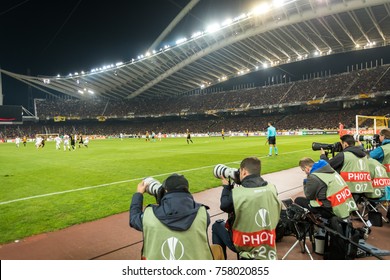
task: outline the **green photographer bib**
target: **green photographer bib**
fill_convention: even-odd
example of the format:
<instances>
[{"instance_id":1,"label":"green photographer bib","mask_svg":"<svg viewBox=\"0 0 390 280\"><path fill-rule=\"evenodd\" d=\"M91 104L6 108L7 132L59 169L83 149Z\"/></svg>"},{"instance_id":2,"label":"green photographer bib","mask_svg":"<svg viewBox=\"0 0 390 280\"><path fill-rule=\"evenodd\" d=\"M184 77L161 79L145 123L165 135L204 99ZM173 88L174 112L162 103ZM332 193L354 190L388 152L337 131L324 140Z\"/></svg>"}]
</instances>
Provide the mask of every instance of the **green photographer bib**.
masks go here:
<instances>
[{"instance_id":1,"label":"green photographer bib","mask_svg":"<svg viewBox=\"0 0 390 280\"><path fill-rule=\"evenodd\" d=\"M331 202L332 211L337 217L342 218L347 218L352 211L358 210L357 206L352 196L352 194L346 183L340 175L336 171L332 174L326 173L318 173L314 172L311 174L317 177L327 185L327 189L326 193L327 199ZM322 204L320 201L313 200L309 203L314 207L318 207Z\"/></svg>"},{"instance_id":2,"label":"green photographer bib","mask_svg":"<svg viewBox=\"0 0 390 280\"><path fill-rule=\"evenodd\" d=\"M276 244L276 234L275 229L280 218L281 204L277 196L276 187L272 184L267 184L269 185L253 188L247 188L240 186L235 187L232 191L233 200L235 212L235 219L232 228L232 240L235 247L241 258L250 259L268 260L277 259Z\"/></svg>"},{"instance_id":3,"label":"green photographer bib","mask_svg":"<svg viewBox=\"0 0 390 280\"><path fill-rule=\"evenodd\" d=\"M175 231L170 229L158 220L153 211L152 207L147 207L144 212L143 223L143 228L144 242L142 250L142 259L151 260L212 260L213 258L208 241L207 228L207 209L202 205L199 209L195 219L189 229L185 231Z\"/></svg>"},{"instance_id":4,"label":"green photographer bib","mask_svg":"<svg viewBox=\"0 0 390 280\"><path fill-rule=\"evenodd\" d=\"M358 193L372 193L373 191L367 157L359 158L350 152L344 152L344 163L342 168L340 174L347 184L349 188L353 194Z\"/></svg>"}]
</instances>

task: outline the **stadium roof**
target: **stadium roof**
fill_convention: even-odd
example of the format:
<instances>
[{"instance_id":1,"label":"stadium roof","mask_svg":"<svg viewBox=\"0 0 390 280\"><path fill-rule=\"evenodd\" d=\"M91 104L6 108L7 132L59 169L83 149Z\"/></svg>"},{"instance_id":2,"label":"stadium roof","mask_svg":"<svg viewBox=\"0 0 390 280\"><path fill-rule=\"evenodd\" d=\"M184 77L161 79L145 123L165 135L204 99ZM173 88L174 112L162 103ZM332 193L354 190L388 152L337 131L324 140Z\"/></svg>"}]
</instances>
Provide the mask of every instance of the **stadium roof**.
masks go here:
<instances>
[{"instance_id":1,"label":"stadium roof","mask_svg":"<svg viewBox=\"0 0 390 280\"><path fill-rule=\"evenodd\" d=\"M66 76L27 76L0 69L1 72L42 91L54 95L58 92L82 99L90 94L112 99L130 99L136 97L174 96L221 83L231 78L264 68L293 62L321 55L328 55L361 49L385 46L390 43L390 4L388 0L289 0L287 1L275 1L269 4L263 4L255 10L243 14L176 42L175 46L163 46L159 49L148 52L134 60L81 73L76 73Z\"/></svg>"}]
</instances>

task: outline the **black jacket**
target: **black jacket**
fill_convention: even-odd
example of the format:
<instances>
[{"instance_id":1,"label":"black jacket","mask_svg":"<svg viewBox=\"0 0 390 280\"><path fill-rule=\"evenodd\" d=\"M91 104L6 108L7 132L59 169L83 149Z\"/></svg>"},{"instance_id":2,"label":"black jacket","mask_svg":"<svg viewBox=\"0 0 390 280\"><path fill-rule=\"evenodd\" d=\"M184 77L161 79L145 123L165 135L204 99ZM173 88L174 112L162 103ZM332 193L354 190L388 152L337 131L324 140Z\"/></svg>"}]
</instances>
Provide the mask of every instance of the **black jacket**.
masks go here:
<instances>
[{"instance_id":1,"label":"black jacket","mask_svg":"<svg viewBox=\"0 0 390 280\"><path fill-rule=\"evenodd\" d=\"M193 222L197 214L199 207L203 205L195 202L192 195L186 192L168 192L163 197L159 205L151 205L156 216L162 223L172 230L179 231L185 231L189 229ZM135 193L132 198L132 201L130 207L130 226L140 231L144 230L142 221L143 217L143 195L140 193ZM207 225L209 225L210 221L209 213L207 211ZM207 205L205 209L208 209Z\"/></svg>"},{"instance_id":2,"label":"black jacket","mask_svg":"<svg viewBox=\"0 0 390 280\"><path fill-rule=\"evenodd\" d=\"M328 185L325 183L316 176L314 175L317 173L321 173L332 174L336 171L328 164L326 164L326 165L314 171L310 174L308 175L307 180L305 180L304 188L304 192L307 199L312 200L316 200L316 199L320 200L323 204L322 206L327 208L331 208L331 204L329 200L328 201L326 193Z\"/></svg>"},{"instance_id":3,"label":"black jacket","mask_svg":"<svg viewBox=\"0 0 390 280\"><path fill-rule=\"evenodd\" d=\"M359 158L362 158L366 156L366 154L361 146L348 146L341 152L340 152L331 159L329 160L327 156L325 155L321 155L320 158L327 161L330 165L336 172L340 173L341 170L344 164L344 153L346 152L350 152L352 153Z\"/></svg>"}]
</instances>

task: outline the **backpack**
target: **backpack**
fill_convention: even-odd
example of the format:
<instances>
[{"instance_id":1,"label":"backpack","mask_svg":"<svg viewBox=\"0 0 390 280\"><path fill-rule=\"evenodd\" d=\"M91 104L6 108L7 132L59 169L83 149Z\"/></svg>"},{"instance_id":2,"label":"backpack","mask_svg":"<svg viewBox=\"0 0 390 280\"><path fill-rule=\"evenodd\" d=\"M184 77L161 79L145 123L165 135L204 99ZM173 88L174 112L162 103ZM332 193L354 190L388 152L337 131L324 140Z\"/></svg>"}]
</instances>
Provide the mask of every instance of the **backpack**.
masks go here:
<instances>
[{"instance_id":1,"label":"backpack","mask_svg":"<svg viewBox=\"0 0 390 280\"><path fill-rule=\"evenodd\" d=\"M324 250L324 259L331 260L352 260L358 257L358 247L350 242L349 241L358 244L361 237L361 231L354 228L351 222L346 222L342 220L337 217L331 217L328 222L329 223L328 228L331 230L327 230L325 240L326 240ZM346 240L340 236L347 238L349 240Z\"/></svg>"},{"instance_id":2,"label":"backpack","mask_svg":"<svg viewBox=\"0 0 390 280\"><path fill-rule=\"evenodd\" d=\"M280 214L280 218L278 223L276 227L276 242L280 242L282 240L283 236L288 236L293 234L294 232L294 226L292 221L288 218L286 210L282 209Z\"/></svg>"},{"instance_id":3,"label":"backpack","mask_svg":"<svg viewBox=\"0 0 390 280\"><path fill-rule=\"evenodd\" d=\"M387 212L386 217L389 221L390 219L390 204L387 209Z\"/></svg>"}]
</instances>

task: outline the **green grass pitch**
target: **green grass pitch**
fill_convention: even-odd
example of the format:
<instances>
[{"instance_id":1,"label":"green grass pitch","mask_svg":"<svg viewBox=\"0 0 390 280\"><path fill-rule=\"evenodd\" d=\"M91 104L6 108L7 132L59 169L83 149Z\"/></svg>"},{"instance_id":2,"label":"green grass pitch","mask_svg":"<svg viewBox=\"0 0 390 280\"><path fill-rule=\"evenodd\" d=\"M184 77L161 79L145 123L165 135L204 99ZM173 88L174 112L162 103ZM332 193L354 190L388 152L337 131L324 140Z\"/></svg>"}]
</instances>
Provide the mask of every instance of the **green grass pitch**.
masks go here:
<instances>
[{"instance_id":1,"label":"green grass pitch","mask_svg":"<svg viewBox=\"0 0 390 280\"><path fill-rule=\"evenodd\" d=\"M191 193L219 186L221 180L214 178L212 173L214 166L220 163L233 167L238 167L241 160L248 156L258 156L262 161L262 174L278 171L297 166L298 160L304 156L310 156L318 160L320 152L311 150L311 142L335 143L338 139L338 135L333 136L278 136L277 141L280 156L267 158L268 147L265 143L265 137L226 137L224 141L219 137L193 137L194 144L187 144L185 138L172 138L154 142L147 142L143 139L123 139L91 140L88 148L84 147L73 151L56 150L54 142L46 142L45 148L37 150L33 143L28 143L26 148L22 145L18 148L12 143L0 144L0 244L9 242L44 232L48 232L127 211L133 194L139 181L150 175L161 182L169 175L176 172L185 175L189 181ZM145 194L145 203L154 203L153 197Z\"/></svg>"}]
</instances>

